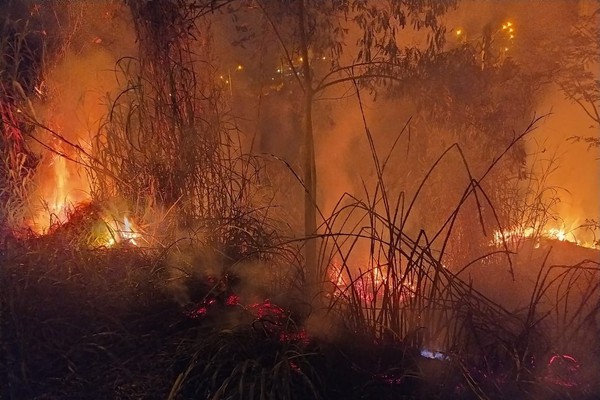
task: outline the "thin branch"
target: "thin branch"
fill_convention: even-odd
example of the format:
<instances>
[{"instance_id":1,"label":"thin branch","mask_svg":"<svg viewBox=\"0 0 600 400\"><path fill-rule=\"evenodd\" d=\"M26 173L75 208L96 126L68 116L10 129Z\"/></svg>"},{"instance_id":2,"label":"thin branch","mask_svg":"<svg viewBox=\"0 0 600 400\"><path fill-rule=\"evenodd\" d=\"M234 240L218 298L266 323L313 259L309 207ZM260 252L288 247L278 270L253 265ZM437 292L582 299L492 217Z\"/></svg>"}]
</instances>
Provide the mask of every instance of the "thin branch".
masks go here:
<instances>
[{"instance_id":1,"label":"thin branch","mask_svg":"<svg viewBox=\"0 0 600 400\"><path fill-rule=\"evenodd\" d=\"M295 67L291 56L281 34L264 6L261 1L257 1L257 3L262 12L263 15L267 20L269 24L273 30L285 54L285 57L289 67L290 67L302 90L306 90L301 79L300 78L298 70Z\"/></svg>"}]
</instances>

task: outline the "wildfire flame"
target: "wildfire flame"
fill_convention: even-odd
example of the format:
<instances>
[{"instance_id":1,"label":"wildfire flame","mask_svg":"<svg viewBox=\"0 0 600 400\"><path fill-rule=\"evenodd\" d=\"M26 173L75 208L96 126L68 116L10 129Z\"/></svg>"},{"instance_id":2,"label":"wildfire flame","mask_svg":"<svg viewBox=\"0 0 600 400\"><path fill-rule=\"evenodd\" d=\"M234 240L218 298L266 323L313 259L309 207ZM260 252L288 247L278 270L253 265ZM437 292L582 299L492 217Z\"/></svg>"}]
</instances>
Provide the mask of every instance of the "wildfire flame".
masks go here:
<instances>
[{"instance_id":1,"label":"wildfire flame","mask_svg":"<svg viewBox=\"0 0 600 400\"><path fill-rule=\"evenodd\" d=\"M384 291L383 289L387 283L387 267L381 265L372 259L363 263L367 268L366 273L359 268L358 272L352 273L352 276L348 276L349 274L338 260L334 260L329 267L329 280L334 286L334 295L339 296L347 295L352 291L357 294L361 301L366 304L380 301ZM416 285L413 282L409 281L403 284L402 283L400 300L405 301L415 296Z\"/></svg>"},{"instance_id":2,"label":"wildfire flame","mask_svg":"<svg viewBox=\"0 0 600 400\"><path fill-rule=\"evenodd\" d=\"M91 200L89 194L83 189L88 183L78 176L72 176L72 169L77 167L67 163L67 159L60 153L53 153L45 173L39 176L40 190L38 194L43 201L44 207L33 212L32 218L27 224L32 231L39 235L45 235L53 232L53 227L58 227L68 223L75 210L81 205L89 204ZM142 236L138 227L127 217L127 213L122 211L118 212L104 211L92 217L100 224L95 227L89 226L94 238L92 246L101 246L110 247L120 244L139 246Z\"/></svg>"},{"instance_id":3,"label":"wildfire flame","mask_svg":"<svg viewBox=\"0 0 600 400\"><path fill-rule=\"evenodd\" d=\"M551 228L539 229L537 230L531 227L516 227L502 230L496 230L493 234L493 238L490 244L494 246L502 246L506 243L517 243L521 240L526 239L546 239L570 242L579 246L593 249L598 248L598 243L580 240L576 235L574 230L568 230L565 228Z\"/></svg>"},{"instance_id":4,"label":"wildfire flame","mask_svg":"<svg viewBox=\"0 0 600 400\"><path fill-rule=\"evenodd\" d=\"M85 194L83 190L77 190L76 186L67 165L66 159L57 153L51 155L47 170L41 172L38 176L38 189L37 196L41 200L42 206L32 210L31 219L26 222L26 225L34 232L39 235L43 235L49 232L51 226L61 225L67 221L70 213L75 203L79 203L87 201L89 196Z\"/></svg>"},{"instance_id":5,"label":"wildfire flame","mask_svg":"<svg viewBox=\"0 0 600 400\"><path fill-rule=\"evenodd\" d=\"M127 216L124 216L122 223L114 220L108 220L112 222L107 222L108 218L104 219L109 232L104 246L111 247L119 243L126 243L137 247L139 245L138 240L142 237L138 230L129 219Z\"/></svg>"},{"instance_id":6,"label":"wildfire flame","mask_svg":"<svg viewBox=\"0 0 600 400\"><path fill-rule=\"evenodd\" d=\"M69 199L67 191L67 182L69 177L69 173L66 166L66 162L64 158L58 155L54 155L52 163L54 172L56 179L56 184L52 199L49 205L50 211L60 216L64 216Z\"/></svg>"}]
</instances>

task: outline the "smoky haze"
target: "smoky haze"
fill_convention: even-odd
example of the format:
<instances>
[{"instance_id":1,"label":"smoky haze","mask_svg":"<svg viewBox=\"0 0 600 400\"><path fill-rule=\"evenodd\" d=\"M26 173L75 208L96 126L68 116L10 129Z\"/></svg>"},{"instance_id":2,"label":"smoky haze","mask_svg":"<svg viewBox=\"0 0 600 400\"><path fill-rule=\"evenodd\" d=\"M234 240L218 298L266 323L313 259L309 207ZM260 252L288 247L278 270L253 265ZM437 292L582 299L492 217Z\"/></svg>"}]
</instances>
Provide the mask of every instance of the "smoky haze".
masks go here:
<instances>
[{"instance_id":1,"label":"smoky haze","mask_svg":"<svg viewBox=\"0 0 600 400\"><path fill-rule=\"evenodd\" d=\"M497 132L455 128L463 122L451 115L431 124L427 112L428 96L434 103L449 96L457 114L464 108L473 107L468 90L464 99L459 98L463 83L468 86L472 76L454 71L455 82L446 78L447 69L431 66L427 78L375 93L360 85L362 105L358 101L355 85L345 82L325 91L316 99L314 117L319 208L327 218L345 192L363 199L374 190L376 179L375 164L366 133L365 125L373 136L375 152L380 160L388 159L383 179L393 198L404 196L405 208L429 169L446 148L457 142L462 147L475 177L480 176L514 136L522 133L534 116L548 114L527 138L521 152L529 155L520 166L517 153L498 168L508 176L517 176L520 169L540 171L551 161L557 166L543 184L556 190L544 192L548 196L558 195L560 203L553 203L553 227L574 228L586 220L598 218L599 190L598 148L587 150L585 144L567 141L572 136L598 136L598 128L577 105L565 99L564 93L552 81L557 52L567 44L570 29L580 15L594 9L599 3L566 1L540 2L510 1L464 1L445 16L447 51L460 50L466 43L479 52L485 36L489 35L492 47L499 52L496 62L506 62L507 81L520 74L540 80L531 95L514 93L524 106L504 119ZM273 155L275 201L285 205L289 223L297 233L301 232L302 199L303 191L296 179L278 160L284 160L300 177L302 142L302 94L284 59L281 47L264 18L253 13L236 31L227 12L216 12L208 17L212 22L208 36L214 43L215 61L206 67L217 71L218 83L229 97L230 113L243 134L246 150L258 154ZM44 97L33 103L36 112L67 139L93 152L91 143L107 113L108 106L123 87L115 72L117 60L125 56L136 56L135 37L127 7L114 3L75 3L59 8L59 14L31 11L25 5L20 12L38 12L42 25L59 38L43 78ZM456 206L470 179L460 158L455 151L444 159L428 180L406 226L415 232L424 229L436 233ZM40 193L42 197L61 196L78 201L77 193L89 193L86 177L70 162L65 178L70 182L68 193L45 193L55 191L57 178L49 154L45 162L49 167L40 173ZM351 62L357 50L354 45L359 32L349 31L346 37L341 63ZM312 54L315 73L323 75L331 68L330 54ZM480 101L493 110L511 102L512 98L503 93L495 98L484 93ZM400 32L404 44L413 45L423 39L419 34ZM491 92L497 90L484 78L480 84ZM476 225L477 216L465 217L465 225ZM514 30L514 38L501 26L509 22ZM484 184L493 189L496 182L493 175ZM69 155L72 149L58 148ZM474 66L480 67L476 52ZM590 68L590 72L598 74L598 68ZM485 221L494 226L492 217Z\"/></svg>"},{"instance_id":2,"label":"smoky haze","mask_svg":"<svg viewBox=\"0 0 600 400\"><path fill-rule=\"evenodd\" d=\"M584 137L600 137L600 127L589 118L580 106L566 99L564 94L555 83L544 85L534 110L539 114L549 114L549 116L529 140L527 145L529 154L545 153L540 158L548 159L555 158L557 169L549 176L548 186L559 188L561 202L557 207L558 215L565 221L557 221L557 226L564 222L566 229L574 229L588 218L597 219L600 209L600 168L598 148L589 148L584 144L575 144L567 139L575 136ZM561 67L553 55L555 50L563 49L567 46L572 27L579 15L591 15L599 5L598 1L588 0L584 1L555 1L539 3L523 1L483 2L462 2L455 14L448 19L455 27L475 32L481 31L486 24L494 24L498 26L504 21L513 21L516 27L515 47L509 50L513 56L526 70L533 71L550 70ZM596 80L600 79L599 53L589 55L596 60L587 66L587 71L595 76ZM536 157L531 156L529 162Z\"/></svg>"},{"instance_id":3,"label":"smoky haze","mask_svg":"<svg viewBox=\"0 0 600 400\"><path fill-rule=\"evenodd\" d=\"M41 165L36 172L34 192L32 196L31 217L34 231L42 231L48 229L48 211L60 220L65 218L60 213L59 204L75 205L91 198L89 178L81 166L67 159L90 162L77 148L94 157L94 142L97 138L111 101L123 87L116 79L117 61L122 57L135 55L135 37L131 27L131 18L117 2L86 2L52 3L21 1L10 2L3 11L10 17L22 22L28 20L26 25L15 24L17 30L22 30L28 39L26 46L31 46L37 56L28 68L39 73L36 83L24 89L32 107L31 112L41 125L34 131L35 141L31 141L32 149L40 155ZM46 39L44 46L30 39L38 36Z\"/></svg>"},{"instance_id":4,"label":"smoky haze","mask_svg":"<svg viewBox=\"0 0 600 400\"><path fill-rule=\"evenodd\" d=\"M25 240L13 233L4 241L6 216L0 213L0 255L15 265L6 275L16 288L9 299L11 317L38 322L22 327L40 327L42 346L24 347L23 356L49 348L55 365L54 343L46 341L44 324L55 324L61 350L72 345L66 335L62 316L29 317L48 305L61 304L63 283L97 299L98 306L74 299L75 310L91 308L89 325L101 331L77 336L80 341L66 355L53 382L87 368L88 356L106 360L102 370L125 376L114 360L125 355L122 365L156 366L126 349L165 345L157 372L130 388L154 390L154 377L164 378L173 399L186 380L191 387L220 379L223 370L215 363L231 361L233 371L220 388L189 392L233 398L231 383L252 395L280 369L291 381L308 379L299 363L305 354L320 356L320 343L340 345L342 359L317 361L324 368L348 362L347 377L365 375L365 389L378 380L383 387L435 386L427 368L413 377L424 349L454 360L447 366L464 384L444 377L445 386L481 397L478 381L489 381L482 364L502 378L488 385L498 391L508 379L519 385L530 379L520 371L533 370L534 385L546 386L549 358L572 352L595 370L599 343L600 126L585 110L598 109L600 1L464 0L438 18L446 29L437 31L408 13L386 39L394 45L363 46L383 31L389 15L371 7L447 4L453 1L222 1L170 0L44 1L22 0L0 6L16 25L8 31L16 38L20 29L31 29L19 93L0 99L0 114L15 109L27 130L19 156L36 158L19 188L32 191ZM383 354L396 346L403 351L391 354L389 368L362 369L344 343L357 338L358 358L375 348ZM311 185L309 172L311 128L314 132L316 193ZM280 333L297 323L293 330L311 337L289 345ZM98 278L109 297L95 292L87 277ZM113 300L124 309L123 324L113 318ZM45 298L35 285L47 286L56 303ZM249 383L237 378L235 371L258 376ZM310 200L314 194L318 210L315 229ZM201 18L191 17L201 4L209 5ZM95 324L104 307L109 325ZM429 9L419 17L436 20L436 12ZM15 361L14 366L28 383L27 371ZM72 383L92 387L95 377ZM102 343L113 336L117 343L112 349ZM246 357L247 350L257 351L256 361ZM593 39L579 34L589 27ZM11 133L3 124L2 141ZM271 364L268 348L278 353ZM539 367L529 368L535 354ZM365 49L385 54L363 55ZM114 394L116 381L106 383Z\"/></svg>"},{"instance_id":5,"label":"smoky haze","mask_svg":"<svg viewBox=\"0 0 600 400\"><path fill-rule=\"evenodd\" d=\"M575 136L598 136L598 127L586 115L580 107L565 99L564 93L552 81L554 71L558 68L556 54L567 45L571 28L580 14L589 13L598 3L591 1L576 2L570 1L536 2L514 1L497 2L482 1L465 1L446 16L448 50L469 42L477 49L486 31L490 32L493 46L505 47L502 57L512 60L522 72L532 77L544 75L530 99L531 103L504 128L508 131L521 132L534 115L548 115L526 140L527 169L547 171L548 162L557 167L544 182L559 193L560 203L555 205L556 217L555 226L573 229L588 218L597 218L599 200L598 149L587 150L585 144L574 144L566 139ZM260 47L268 49L266 57L256 58L255 47L231 46L234 37L239 38L227 23L225 15L222 27L215 25L218 54L230 79L234 103L244 115L244 130L257 135L254 145L257 152L269 153L285 159L298 169L301 117L298 91L291 76L285 76L281 50L273 37L261 36ZM316 104L316 146L318 173L319 205L327 216L344 191L359 195L363 190L361 180L371 184L375 175L354 86L340 85L324 94ZM470 140L448 134L442 127L436 128L425 154L418 155L416 137L425 135L416 128L414 118L419 112L409 98L393 98L379 94L376 100L365 91L362 97L367 124L374 137L379 157L386 154L405 123L413 118L411 135L407 131L397 143L390 162L387 184L410 195L415 186L409 182L420 181L428 168L447 146L458 141L469 153ZM493 149L471 146L470 158L491 161L501 149ZM350 31L344 46L346 59L351 57L355 35ZM257 94L242 81L260 82L262 89L260 101L256 101ZM460 174L458 163L453 162L443 166L450 175ZM510 21L515 37L508 40L501 26ZM442 206L449 212L457 198L451 195ZM459 190L467 182L465 176L453 189ZM266 21L249 21L265 29ZM244 71L234 71L236 65L244 65ZM591 66L588 71L597 74L598 69ZM415 167L415 158L420 158L420 167ZM321 60L315 59L317 73ZM509 97L497 101L511 102ZM444 96L441 91L433 96Z\"/></svg>"}]
</instances>

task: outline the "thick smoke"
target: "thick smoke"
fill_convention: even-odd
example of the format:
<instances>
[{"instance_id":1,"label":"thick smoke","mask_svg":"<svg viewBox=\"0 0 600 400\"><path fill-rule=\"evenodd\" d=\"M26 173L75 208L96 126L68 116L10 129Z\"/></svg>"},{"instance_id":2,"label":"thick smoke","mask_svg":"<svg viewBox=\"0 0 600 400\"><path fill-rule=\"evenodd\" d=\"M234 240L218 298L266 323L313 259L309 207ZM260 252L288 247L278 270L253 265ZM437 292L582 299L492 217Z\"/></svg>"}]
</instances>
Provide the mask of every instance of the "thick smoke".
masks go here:
<instances>
[{"instance_id":1,"label":"thick smoke","mask_svg":"<svg viewBox=\"0 0 600 400\"><path fill-rule=\"evenodd\" d=\"M41 209L34 205L34 229L41 231L47 229L49 221L56 217L63 219L61 207L70 207L91 198L89 178L77 162L89 163L89 156L94 157L94 142L97 138L111 101L121 88L116 75L117 60L125 56L135 56L135 38L125 6L117 2L28 2L18 3L20 7L27 10L31 19L37 22L34 28L46 37L45 46L37 62L40 73L35 87L30 94L33 114L39 124L34 133L33 149L42 156L42 165L37 172L37 188L31 197L42 199Z\"/></svg>"},{"instance_id":2,"label":"thick smoke","mask_svg":"<svg viewBox=\"0 0 600 400\"><path fill-rule=\"evenodd\" d=\"M537 3L518 1L493 2L487 1L460 1L458 9L446 16L448 50L457 49L466 41L476 48L487 32L509 65L517 65L520 75L539 80L539 85L533 92L525 109L504 127L508 139L523 132L534 116L546 115L526 138L521 151L527 155L526 164L516 168L510 161L497 167L508 174L515 170L537 172L536 180L550 172L540 188L544 204L552 204L551 216L545 228L564 228L568 233L589 219L598 219L600 202L598 149L586 150L585 144L568 141L573 136L598 136L598 129L579 106L565 99L565 93L554 83L557 55L567 45L572 26L581 14L597 6L596 2L561 1ZM419 109L410 98L395 98L380 92L375 96L363 87L361 94L364 121L353 84L349 83L327 91L315 104L315 124L319 206L325 217L329 216L343 194L348 193L364 200L374 192L376 181L375 166L365 128L365 123L373 137L376 154L382 162L391 151L384 176L385 185L394 200L403 192L407 206L428 169L448 146L455 142L460 143L473 167L475 176L480 176L501 152L505 143L498 145L474 145L476 138L461 136L439 126L428 131L416 128ZM263 84L259 103L244 94L254 86L231 90L235 106L241 104L246 112L242 124L247 132L256 132L255 152L273 154L300 171L299 150L301 146L301 92L294 88L295 80L278 72L282 63L278 59L277 43L260 43L272 49L267 57L252 65L251 50L231 46L230 37L215 35L225 64L245 63L247 78ZM456 206L469 179L460 158L455 153L440 164L422 191L423 202L418 203L404 229L412 233L425 229L430 233L436 231ZM511 309L526 306L543 258L527 258L538 249L528 249L513 261L517 270L510 271L506 258L496 261L502 267L492 270L485 263L473 268L472 277L491 296ZM476 241L491 242L491 231L497 227L495 220L490 216L485 220L486 240L476 214L472 216L465 216L465 225L471 221L477 234ZM465 233L460 231L454 244L463 253L475 241ZM463 265L490 249L474 248L472 254L464 255L453 267ZM576 231L580 241L590 242L594 237L580 229ZM509 39L501 27L509 21L514 31L514 38ZM553 254L548 263L577 262L573 257L566 261ZM497 186L493 174L484 184L492 192ZM301 191L293 192L298 203L296 209L301 211ZM353 53L351 38L344 47L348 54ZM286 205L291 204L288 190L283 198ZM568 245L554 252L569 253ZM431 94L435 97L445 96L441 90ZM536 185L529 180L520 185ZM368 249L360 249L361 253L368 254ZM598 75L598 68L589 70ZM439 76L448 72L440 69ZM511 102L510 96L501 101ZM506 296L518 292L519 296Z\"/></svg>"}]
</instances>

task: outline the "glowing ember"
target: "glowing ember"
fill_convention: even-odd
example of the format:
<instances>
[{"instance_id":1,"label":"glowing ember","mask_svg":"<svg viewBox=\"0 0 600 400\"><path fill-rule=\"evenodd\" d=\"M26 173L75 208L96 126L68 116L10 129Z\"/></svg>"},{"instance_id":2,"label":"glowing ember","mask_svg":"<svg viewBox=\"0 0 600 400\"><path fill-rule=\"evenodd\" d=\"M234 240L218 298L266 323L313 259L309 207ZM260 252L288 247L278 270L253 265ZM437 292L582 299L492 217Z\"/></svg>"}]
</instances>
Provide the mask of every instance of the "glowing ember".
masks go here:
<instances>
[{"instance_id":1,"label":"glowing ember","mask_svg":"<svg viewBox=\"0 0 600 400\"><path fill-rule=\"evenodd\" d=\"M216 299L212 298L203 301L198 305L185 313L189 318L196 319L206 317L208 313L210 307L216 304Z\"/></svg>"},{"instance_id":2,"label":"glowing ember","mask_svg":"<svg viewBox=\"0 0 600 400\"><path fill-rule=\"evenodd\" d=\"M356 294L362 303L367 304L378 303L383 295L384 289L388 284L387 279L387 267L380 265L374 260L368 261L364 263L368 267L364 273L359 267L358 272L350 272L352 275L344 269L339 261L335 260L330 265L329 271L330 281L334 286L334 295L339 296L352 296L352 293ZM399 300L403 302L415 296L416 285L407 278L407 280L400 287L396 289L400 296Z\"/></svg>"},{"instance_id":3,"label":"glowing ember","mask_svg":"<svg viewBox=\"0 0 600 400\"><path fill-rule=\"evenodd\" d=\"M580 382L581 377L580 370L580 364L573 356L566 354L561 355L555 354L550 359L547 366L547 374L545 380L556 385L566 387L572 387L577 386Z\"/></svg>"},{"instance_id":4,"label":"glowing ember","mask_svg":"<svg viewBox=\"0 0 600 400\"><path fill-rule=\"evenodd\" d=\"M232 294L227 297L225 304L229 306L235 306L240 304L240 299L239 295L233 294Z\"/></svg>"}]
</instances>

